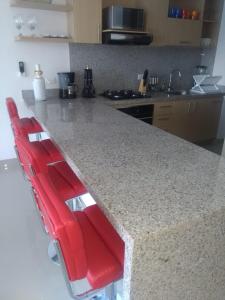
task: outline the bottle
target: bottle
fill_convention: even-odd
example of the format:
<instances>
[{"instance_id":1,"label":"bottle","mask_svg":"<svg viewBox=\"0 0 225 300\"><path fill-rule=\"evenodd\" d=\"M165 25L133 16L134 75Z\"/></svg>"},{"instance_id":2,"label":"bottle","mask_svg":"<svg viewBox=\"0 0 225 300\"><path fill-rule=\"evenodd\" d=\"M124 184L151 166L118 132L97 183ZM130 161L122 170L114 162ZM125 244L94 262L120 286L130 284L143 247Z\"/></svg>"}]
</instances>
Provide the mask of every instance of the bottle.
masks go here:
<instances>
[{"instance_id":1,"label":"bottle","mask_svg":"<svg viewBox=\"0 0 225 300\"><path fill-rule=\"evenodd\" d=\"M43 73L41 69L40 64L36 64L34 73L35 75L33 80L33 84L34 96L36 101L42 101L46 100L46 93L45 80L42 75Z\"/></svg>"}]
</instances>

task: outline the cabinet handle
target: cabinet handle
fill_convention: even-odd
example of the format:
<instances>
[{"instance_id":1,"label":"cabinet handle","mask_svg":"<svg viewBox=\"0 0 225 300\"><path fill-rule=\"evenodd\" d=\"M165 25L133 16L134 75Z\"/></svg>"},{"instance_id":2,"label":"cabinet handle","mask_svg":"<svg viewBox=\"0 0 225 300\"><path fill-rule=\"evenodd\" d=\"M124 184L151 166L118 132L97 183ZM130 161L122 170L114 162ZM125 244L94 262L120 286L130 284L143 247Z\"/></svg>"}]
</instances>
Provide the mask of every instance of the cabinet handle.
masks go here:
<instances>
[{"instance_id":1,"label":"cabinet handle","mask_svg":"<svg viewBox=\"0 0 225 300\"><path fill-rule=\"evenodd\" d=\"M165 108L172 108L172 105L168 105L164 106L161 106L159 107L164 109Z\"/></svg>"},{"instance_id":2,"label":"cabinet handle","mask_svg":"<svg viewBox=\"0 0 225 300\"><path fill-rule=\"evenodd\" d=\"M101 27L99 23L98 26L98 42L101 43Z\"/></svg>"},{"instance_id":3,"label":"cabinet handle","mask_svg":"<svg viewBox=\"0 0 225 300\"><path fill-rule=\"evenodd\" d=\"M161 121L166 121L171 119L169 118L159 118L156 120Z\"/></svg>"},{"instance_id":4,"label":"cabinet handle","mask_svg":"<svg viewBox=\"0 0 225 300\"><path fill-rule=\"evenodd\" d=\"M191 103L189 103L188 108L188 113L190 113L191 109Z\"/></svg>"}]
</instances>

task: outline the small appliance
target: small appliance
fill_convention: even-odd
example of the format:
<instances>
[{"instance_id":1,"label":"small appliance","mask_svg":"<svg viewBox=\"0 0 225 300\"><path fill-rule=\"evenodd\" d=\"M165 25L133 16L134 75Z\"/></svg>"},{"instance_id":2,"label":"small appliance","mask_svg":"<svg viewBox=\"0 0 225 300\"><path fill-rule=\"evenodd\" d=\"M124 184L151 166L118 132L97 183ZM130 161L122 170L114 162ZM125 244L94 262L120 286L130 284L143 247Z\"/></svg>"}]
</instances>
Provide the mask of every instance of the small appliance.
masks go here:
<instances>
[{"instance_id":1,"label":"small appliance","mask_svg":"<svg viewBox=\"0 0 225 300\"><path fill-rule=\"evenodd\" d=\"M104 44L135 45L149 45L153 40L153 36L148 33L144 31L144 10L142 9L129 8L121 6L111 6L103 9L103 27L102 40Z\"/></svg>"},{"instance_id":2,"label":"small appliance","mask_svg":"<svg viewBox=\"0 0 225 300\"><path fill-rule=\"evenodd\" d=\"M62 99L72 99L76 98L77 87L75 83L75 73L73 72L60 72L59 74L58 72L59 86L59 97Z\"/></svg>"},{"instance_id":3,"label":"small appliance","mask_svg":"<svg viewBox=\"0 0 225 300\"><path fill-rule=\"evenodd\" d=\"M94 98L95 96L95 89L93 85L93 74L92 69L91 69L87 66L84 71L84 87L82 92L82 96L85 98Z\"/></svg>"},{"instance_id":4,"label":"small appliance","mask_svg":"<svg viewBox=\"0 0 225 300\"><path fill-rule=\"evenodd\" d=\"M144 31L144 10L142 9L129 8L120 6L112 5L114 6L107 7L103 9L103 30L107 29L120 30L140 31Z\"/></svg>"}]
</instances>

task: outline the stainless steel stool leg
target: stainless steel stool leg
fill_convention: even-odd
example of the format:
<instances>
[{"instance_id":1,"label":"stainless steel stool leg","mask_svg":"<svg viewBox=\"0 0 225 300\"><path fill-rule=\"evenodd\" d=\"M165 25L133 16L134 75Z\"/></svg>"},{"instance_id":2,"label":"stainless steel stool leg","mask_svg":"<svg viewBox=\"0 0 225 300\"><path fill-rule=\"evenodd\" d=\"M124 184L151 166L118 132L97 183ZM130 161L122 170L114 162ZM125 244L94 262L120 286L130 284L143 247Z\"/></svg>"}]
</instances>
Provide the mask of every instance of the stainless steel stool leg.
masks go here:
<instances>
[{"instance_id":1,"label":"stainless steel stool leg","mask_svg":"<svg viewBox=\"0 0 225 300\"><path fill-rule=\"evenodd\" d=\"M31 193L33 201L36 211L37 212L39 221L42 229L45 234L48 234L48 231L46 227L43 222L42 218L41 213L36 202L35 196L35 192L32 186L31 189Z\"/></svg>"},{"instance_id":2,"label":"stainless steel stool leg","mask_svg":"<svg viewBox=\"0 0 225 300\"><path fill-rule=\"evenodd\" d=\"M52 261L54 263L57 265L60 265L60 263L57 251L56 250L54 243L54 241L50 240L48 248L48 255L49 257Z\"/></svg>"},{"instance_id":3,"label":"stainless steel stool leg","mask_svg":"<svg viewBox=\"0 0 225 300\"><path fill-rule=\"evenodd\" d=\"M105 291L106 289L105 295L106 293L106 300L116 300L116 289L114 283L113 283L107 287L106 287Z\"/></svg>"}]
</instances>

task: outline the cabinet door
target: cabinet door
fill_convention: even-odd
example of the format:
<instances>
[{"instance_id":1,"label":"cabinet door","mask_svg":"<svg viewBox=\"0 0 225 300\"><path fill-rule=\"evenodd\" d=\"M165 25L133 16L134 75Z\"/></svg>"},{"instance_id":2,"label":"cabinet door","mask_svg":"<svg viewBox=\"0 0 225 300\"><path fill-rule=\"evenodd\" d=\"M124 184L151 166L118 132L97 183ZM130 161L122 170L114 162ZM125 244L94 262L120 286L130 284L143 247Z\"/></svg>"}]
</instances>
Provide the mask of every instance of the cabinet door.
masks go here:
<instances>
[{"instance_id":1,"label":"cabinet door","mask_svg":"<svg viewBox=\"0 0 225 300\"><path fill-rule=\"evenodd\" d=\"M196 142L205 141L216 138L221 113L222 105L222 98L215 97L210 99L194 99L189 101L185 100L177 101L166 103L159 103L155 104L153 123L153 125L191 142Z\"/></svg>"},{"instance_id":2,"label":"cabinet door","mask_svg":"<svg viewBox=\"0 0 225 300\"><path fill-rule=\"evenodd\" d=\"M173 122L173 116L168 116L170 115L166 116L167 115L163 116L155 116L153 122L153 126L154 126L170 133L175 134L174 131L175 128Z\"/></svg>"},{"instance_id":3,"label":"cabinet door","mask_svg":"<svg viewBox=\"0 0 225 300\"><path fill-rule=\"evenodd\" d=\"M163 102L157 103L154 105L154 117L159 116L166 116L164 115L168 116L168 115L170 116L174 114L175 104L176 106L175 102L165 102L167 101Z\"/></svg>"},{"instance_id":4,"label":"cabinet door","mask_svg":"<svg viewBox=\"0 0 225 300\"><path fill-rule=\"evenodd\" d=\"M195 141L204 141L216 138L219 124L221 111L222 107L222 99L217 97L217 98L208 99L202 100L197 100L196 102L195 115L195 119L194 121L196 125L196 128Z\"/></svg>"},{"instance_id":5,"label":"cabinet door","mask_svg":"<svg viewBox=\"0 0 225 300\"><path fill-rule=\"evenodd\" d=\"M188 46L198 46L200 45L200 41L202 28L202 21L198 20L193 21L191 20L187 20L171 18L167 18L167 24L166 29L165 29L167 33L166 38L166 43L167 45Z\"/></svg>"},{"instance_id":6,"label":"cabinet door","mask_svg":"<svg viewBox=\"0 0 225 300\"><path fill-rule=\"evenodd\" d=\"M166 24L168 12L169 2L169 0L139 0L135 3L137 3L137 7L140 8L144 9L145 13L145 15L146 31L153 35L153 42L151 45L156 45L162 46L160 45L165 45L167 31L166 33Z\"/></svg>"},{"instance_id":7,"label":"cabinet door","mask_svg":"<svg viewBox=\"0 0 225 300\"><path fill-rule=\"evenodd\" d=\"M102 42L101 34L102 28L102 0L74 0L73 21L73 38L74 42L79 43L90 43L97 44Z\"/></svg>"}]
</instances>

